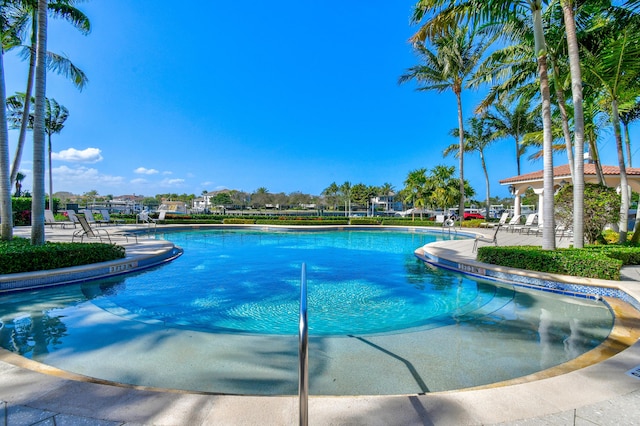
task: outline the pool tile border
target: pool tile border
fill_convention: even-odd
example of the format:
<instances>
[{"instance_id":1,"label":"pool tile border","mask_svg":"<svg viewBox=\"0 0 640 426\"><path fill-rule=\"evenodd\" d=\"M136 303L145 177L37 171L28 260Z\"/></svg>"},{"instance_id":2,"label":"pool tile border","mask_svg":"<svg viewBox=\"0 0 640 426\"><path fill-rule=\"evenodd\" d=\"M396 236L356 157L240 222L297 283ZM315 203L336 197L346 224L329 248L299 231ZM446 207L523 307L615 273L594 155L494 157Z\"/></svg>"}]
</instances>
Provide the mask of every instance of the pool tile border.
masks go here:
<instances>
[{"instance_id":1,"label":"pool tile border","mask_svg":"<svg viewBox=\"0 0 640 426\"><path fill-rule=\"evenodd\" d=\"M41 271L4 275L0 277L0 293L70 284L112 277L139 271L160 265L173 260L183 254L183 250L163 240L161 244L154 244L153 253L142 255L137 254L135 249L134 253L122 259L90 265L83 265L51 271Z\"/></svg>"},{"instance_id":2,"label":"pool tile border","mask_svg":"<svg viewBox=\"0 0 640 426\"><path fill-rule=\"evenodd\" d=\"M459 260L451 260L429 252L429 243L427 245L416 250L415 255L420 259L430 265L475 277L526 288L569 296L596 299L607 297L614 297L633 306L636 310L640 311L640 301L616 286L616 281L589 279L593 283L587 284L567 281L570 279L581 280L580 278L540 273L533 274L529 271L507 268L508 272L500 269L506 269L501 267L472 261L463 262Z\"/></svg>"}]
</instances>

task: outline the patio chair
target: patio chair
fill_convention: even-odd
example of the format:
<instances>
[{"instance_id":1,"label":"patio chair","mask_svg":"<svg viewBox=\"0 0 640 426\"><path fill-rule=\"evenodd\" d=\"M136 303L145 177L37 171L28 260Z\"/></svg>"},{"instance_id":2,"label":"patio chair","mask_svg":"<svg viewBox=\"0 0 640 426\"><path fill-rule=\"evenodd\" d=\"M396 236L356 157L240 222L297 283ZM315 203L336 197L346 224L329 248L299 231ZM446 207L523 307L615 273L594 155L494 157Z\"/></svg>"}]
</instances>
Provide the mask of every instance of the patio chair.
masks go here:
<instances>
[{"instance_id":1,"label":"patio chair","mask_svg":"<svg viewBox=\"0 0 640 426\"><path fill-rule=\"evenodd\" d=\"M97 220L93 215L93 213L90 209L86 209L82 211L88 223L93 224L101 225L102 224L107 224L110 222L109 221L102 219Z\"/></svg>"},{"instance_id":2,"label":"patio chair","mask_svg":"<svg viewBox=\"0 0 640 426\"><path fill-rule=\"evenodd\" d=\"M472 251L476 253L477 249L478 242L482 242L493 243L496 247L497 245L497 238L498 232L502 225L498 224L495 228L495 230L492 238L489 238L481 235L477 235L475 238L474 245Z\"/></svg>"},{"instance_id":3,"label":"patio chair","mask_svg":"<svg viewBox=\"0 0 640 426\"><path fill-rule=\"evenodd\" d=\"M117 224L123 224L125 223L124 219L112 219L108 210L106 209L102 209L98 211L102 214L103 219L108 222L106 223Z\"/></svg>"},{"instance_id":4,"label":"patio chair","mask_svg":"<svg viewBox=\"0 0 640 426\"><path fill-rule=\"evenodd\" d=\"M496 222L484 222L480 223L479 227L486 227L486 228L498 226L504 226L509 216L509 212L503 212L501 216L499 222L495 223Z\"/></svg>"},{"instance_id":5,"label":"patio chair","mask_svg":"<svg viewBox=\"0 0 640 426\"><path fill-rule=\"evenodd\" d=\"M517 226L521 224L521 221L522 215L514 215L508 223L504 228L508 231L512 228L511 227Z\"/></svg>"},{"instance_id":6,"label":"patio chair","mask_svg":"<svg viewBox=\"0 0 640 426\"><path fill-rule=\"evenodd\" d=\"M528 215L526 221L524 225L515 225L511 227L511 232L519 231L521 234L524 229L529 229L533 227L537 219L537 213L533 213Z\"/></svg>"},{"instance_id":7,"label":"patio chair","mask_svg":"<svg viewBox=\"0 0 640 426\"><path fill-rule=\"evenodd\" d=\"M53 228L54 225L58 225L62 227L63 229L68 225L73 225L75 228L75 224L70 221L56 221L56 220L52 211L50 210L45 210L44 214L45 224L45 225L49 225Z\"/></svg>"},{"instance_id":8,"label":"patio chair","mask_svg":"<svg viewBox=\"0 0 640 426\"><path fill-rule=\"evenodd\" d=\"M74 225L75 228L76 226L76 225L80 223L74 210L66 210L66 213L70 220Z\"/></svg>"},{"instance_id":9,"label":"patio chair","mask_svg":"<svg viewBox=\"0 0 640 426\"><path fill-rule=\"evenodd\" d=\"M93 228L87 220L84 215L77 215L76 217L82 228L82 229L75 232L72 237L72 242L74 242L76 237L80 237L80 242L84 242L83 241L85 237L99 240L101 242L106 239L110 243L112 243L111 236L121 236L125 238L128 243L129 237L135 237L136 243L138 242L136 233L118 232L110 234L107 230L101 229Z\"/></svg>"}]
</instances>

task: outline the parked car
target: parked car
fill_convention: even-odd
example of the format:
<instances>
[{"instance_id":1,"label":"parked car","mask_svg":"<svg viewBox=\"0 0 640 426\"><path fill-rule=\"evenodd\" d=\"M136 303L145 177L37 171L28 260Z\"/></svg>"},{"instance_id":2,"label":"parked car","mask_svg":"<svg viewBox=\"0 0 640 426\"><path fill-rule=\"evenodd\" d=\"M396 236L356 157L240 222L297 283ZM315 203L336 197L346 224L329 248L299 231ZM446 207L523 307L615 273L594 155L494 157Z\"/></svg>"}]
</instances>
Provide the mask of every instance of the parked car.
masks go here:
<instances>
[{"instance_id":1,"label":"parked car","mask_svg":"<svg viewBox=\"0 0 640 426\"><path fill-rule=\"evenodd\" d=\"M482 214L475 212L466 212L465 210L464 215L464 220L477 219L485 219L485 218Z\"/></svg>"}]
</instances>

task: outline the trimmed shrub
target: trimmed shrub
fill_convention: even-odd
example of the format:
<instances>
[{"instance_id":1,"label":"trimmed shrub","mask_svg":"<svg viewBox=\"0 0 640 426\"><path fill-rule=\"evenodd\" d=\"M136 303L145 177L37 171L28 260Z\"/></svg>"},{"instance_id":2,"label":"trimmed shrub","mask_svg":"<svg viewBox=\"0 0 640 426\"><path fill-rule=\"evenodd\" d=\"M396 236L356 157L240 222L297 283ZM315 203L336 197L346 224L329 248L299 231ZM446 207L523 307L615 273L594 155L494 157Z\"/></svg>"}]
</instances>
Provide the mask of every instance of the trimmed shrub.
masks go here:
<instances>
[{"instance_id":1,"label":"trimmed shrub","mask_svg":"<svg viewBox=\"0 0 640 426\"><path fill-rule=\"evenodd\" d=\"M55 269L102 262L125 258L125 248L116 245L97 243L58 243L48 242L41 246L32 246L29 240L21 238L16 238L7 242L0 242L0 274L6 274Z\"/></svg>"},{"instance_id":2,"label":"trimmed shrub","mask_svg":"<svg viewBox=\"0 0 640 426\"><path fill-rule=\"evenodd\" d=\"M255 220L255 224L270 225L289 225L312 226L320 226L325 225L329 226L334 225L348 225L349 223L348 219L326 221L321 219L305 219L299 218L297 219L259 219Z\"/></svg>"},{"instance_id":3,"label":"trimmed shrub","mask_svg":"<svg viewBox=\"0 0 640 426\"><path fill-rule=\"evenodd\" d=\"M539 247L524 246L508 247L499 247L485 246L478 249L477 260L481 262L534 271L583 277L616 280L620 280L620 270L624 261L607 255L606 251L598 250L572 249L543 250Z\"/></svg>"},{"instance_id":4,"label":"trimmed shrub","mask_svg":"<svg viewBox=\"0 0 640 426\"><path fill-rule=\"evenodd\" d=\"M235 218L225 218L223 221L224 224L255 224L256 220L255 219Z\"/></svg>"},{"instance_id":5,"label":"trimmed shrub","mask_svg":"<svg viewBox=\"0 0 640 426\"><path fill-rule=\"evenodd\" d=\"M380 225L381 223L382 222L378 219L372 218L351 218L349 222L351 226L352 225Z\"/></svg>"},{"instance_id":6,"label":"trimmed shrub","mask_svg":"<svg viewBox=\"0 0 640 426\"><path fill-rule=\"evenodd\" d=\"M397 226L411 226L409 227L418 226L440 226L442 225L430 220L420 220L418 219L414 220L402 218L386 218L382 220L382 225Z\"/></svg>"}]
</instances>

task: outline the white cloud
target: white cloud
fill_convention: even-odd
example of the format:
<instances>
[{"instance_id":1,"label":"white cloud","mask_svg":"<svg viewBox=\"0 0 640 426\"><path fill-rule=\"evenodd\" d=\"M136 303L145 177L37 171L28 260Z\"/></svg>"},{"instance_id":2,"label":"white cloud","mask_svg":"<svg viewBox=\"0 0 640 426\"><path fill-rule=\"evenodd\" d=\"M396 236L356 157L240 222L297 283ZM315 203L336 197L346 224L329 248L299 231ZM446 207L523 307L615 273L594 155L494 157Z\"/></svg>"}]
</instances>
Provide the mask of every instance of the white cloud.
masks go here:
<instances>
[{"instance_id":1,"label":"white cloud","mask_svg":"<svg viewBox=\"0 0 640 426\"><path fill-rule=\"evenodd\" d=\"M139 167L133 171L135 172L133 173L140 174L151 175L159 173L159 171L155 169L148 169L144 167Z\"/></svg>"},{"instance_id":2,"label":"white cloud","mask_svg":"<svg viewBox=\"0 0 640 426\"><path fill-rule=\"evenodd\" d=\"M68 148L70 149L63 150L58 153L52 153L52 159L57 160L71 162L91 163L95 163L103 160L100 149L96 148L87 148L83 150L79 150L72 148Z\"/></svg>"},{"instance_id":3,"label":"white cloud","mask_svg":"<svg viewBox=\"0 0 640 426\"><path fill-rule=\"evenodd\" d=\"M170 171L165 171L161 174L166 175L171 175L174 173Z\"/></svg>"},{"instance_id":4,"label":"white cloud","mask_svg":"<svg viewBox=\"0 0 640 426\"><path fill-rule=\"evenodd\" d=\"M178 187L185 183L185 180L183 179L164 179L163 181L162 179L161 185L167 187L173 187L178 186Z\"/></svg>"},{"instance_id":5,"label":"white cloud","mask_svg":"<svg viewBox=\"0 0 640 426\"><path fill-rule=\"evenodd\" d=\"M71 168L67 166L62 166L53 169L54 180L54 187L63 190L69 190L80 193L85 192L100 187L115 187L121 185L125 182L123 177L101 174L97 169L93 168L82 167Z\"/></svg>"},{"instance_id":6,"label":"white cloud","mask_svg":"<svg viewBox=\"0 0 640 426\"><path fill-rule=\"evenodd\" d=\"M148 182L148 180L143 178L137 178L130 180L131 185L132 184L147 184Z\"/></svg>"}]
</instances>

